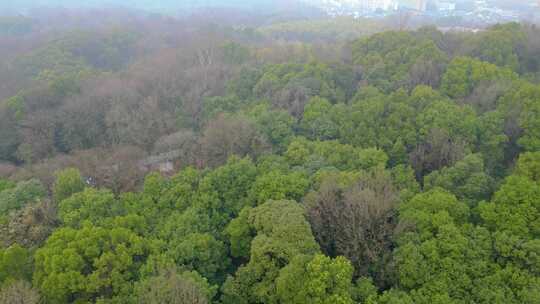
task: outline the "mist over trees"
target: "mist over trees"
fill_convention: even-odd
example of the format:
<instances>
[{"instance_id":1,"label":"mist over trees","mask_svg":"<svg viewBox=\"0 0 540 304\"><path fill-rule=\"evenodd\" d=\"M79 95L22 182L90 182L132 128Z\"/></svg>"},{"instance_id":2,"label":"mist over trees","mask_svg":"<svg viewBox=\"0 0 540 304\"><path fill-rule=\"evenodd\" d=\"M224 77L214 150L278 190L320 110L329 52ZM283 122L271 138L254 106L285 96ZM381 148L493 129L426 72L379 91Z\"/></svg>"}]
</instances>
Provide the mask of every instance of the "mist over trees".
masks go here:
<instances>
[{"instance_id":1,"label":"mist over trees","mask_svg":"<svg viewBox=\"0 0 540 304\"><path fill-rule=\"evenodd\" d=\"M518 303L540 303L540 29L531 24L498 24L477 32L442 32L435 26L401 26L389 21L345 18L315 19L277 15L243 15L241 21L234 21L235 10L206 10L181 18L112 8L95 10L69 9L39 9L28 15L0 16L0 304L75 303L178 303L255 304Z\"/></svg>"}]
</instances>

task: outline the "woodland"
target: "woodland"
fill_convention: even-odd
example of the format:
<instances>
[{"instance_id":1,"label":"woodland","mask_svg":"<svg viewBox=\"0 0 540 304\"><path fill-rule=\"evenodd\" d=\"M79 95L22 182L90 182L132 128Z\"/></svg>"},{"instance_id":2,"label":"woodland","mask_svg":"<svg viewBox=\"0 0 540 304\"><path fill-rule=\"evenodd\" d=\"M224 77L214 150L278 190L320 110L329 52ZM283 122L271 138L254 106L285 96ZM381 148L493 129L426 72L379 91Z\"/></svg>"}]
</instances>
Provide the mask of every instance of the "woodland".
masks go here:
<instances>
[{"instance_id":1,"label":"woodland","mask_svg":"<svg viewBox=\"0 0 540 304\"><path fill-rule=\"evenodd\" d=\"M244 20L242 25L233 23L231 15L194 15L184 19L111 10L97 12L44 10L29 16L0 16L0 304L167 304L540 304L540 29L531 24L497 24L476 32L441 32L434 26L408 27L403 23L343 18L319 20ZM172 168L145 166L147 159L159 159L159 155L175 155L165 160Z\"/></svg>"}]
</instances>

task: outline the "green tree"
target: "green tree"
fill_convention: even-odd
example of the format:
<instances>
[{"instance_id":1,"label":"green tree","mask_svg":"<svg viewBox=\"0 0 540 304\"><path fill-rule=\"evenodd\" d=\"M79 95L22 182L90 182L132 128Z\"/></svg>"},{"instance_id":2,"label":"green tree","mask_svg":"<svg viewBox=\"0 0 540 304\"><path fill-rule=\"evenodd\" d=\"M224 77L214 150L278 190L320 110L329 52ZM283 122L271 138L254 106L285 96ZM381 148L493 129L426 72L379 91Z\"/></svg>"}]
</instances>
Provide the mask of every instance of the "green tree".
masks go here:
<instances>
[{"instance_id":1,"label":"green tree","mask_svg":"<svg viewBox=\"0 0 540 304\"><path fill-rule=\"evenodd\" d=\"M377 87L384 91L390 91L408 85L411 78L418 75L419 65L421 63L427 64L431 63L438 64L445 64L447 60L447 56L439 48L434 41L413 33L404 31L387 31L354 41L353 47L353 62L363 67L364 78L369 84ZM412 84L422 84L423 77L414 77L420 79ZM437 80L426 78L426 84L433 82L437 83ZM438 77L435 72L434 77ZM435 71L439 71L438 67Z\"/></svg>"},{"instance_id":2,"label":"green tree","mask_svg":"<svg viewBox=\"0 0 540 304\"><path fill-rule=\"evenodd\" d=\"M60 202L74 194L83 191L85 187L85 184L82 178L80 173L77 169L71 168L70 169L66 169L56 173L56 180L53 189L53 195L56 202Z\"/></svg>"},{"instance_id":3,"label":"green tree","mask_svg":"<svg viewBox=\"0 0 540 304\"><path fill-rule=\"evenodd\" d=\"M505 160L510 149L510 137L505 132L505 120L504 115L499 112L501 111L493 111L484 114L478 118L478 139L476 150L483 155L486 170L497 177L502 176L505 172Z\"/></svg>"},{"instance_id":4,"label":"green tree","mask_svg":"<svg viewBox=\"0 0 540 304\"><path fill-rule=\"evenodd\" d=\"M416 231L421 239L429 238L436 234L439 228L446 224L454 224L461 225L469 222L470 209L465 203L458 201L456 197L446 191L439 188L431 190L417 195L409 201L401 204L399 208L400 216L400 221L414 225Z\"/></svg>"},{"instance_id":5,"label":"green tree","mask_svg":"<svg viewBox=\"0 0 540 304\"><path fill-rule=\"evenodd\" d=\"M535 209L524 210L531 205L522 199L533 195L537 187L520 177L510 177L497 193L491 203L480 203L478 210L482 221L482 226L473 226L468 218L469 208L450 194L438 189L417 195L410 201L400 206L400 221L405 229L398 237L398 247L394 254L394 261L398 274L399 287L408 292L414 303L534 303L540 295L538 285L538 269L533 257L537 247L535 240L531 242L530 227L535 227L535 213L524 216L525 211L529 214Z\"/></svg>"},{"instance_id":6,"label":"green tree","mask_svg":"<svg viewBox=\"0 0 540 304\"><path fill-rule=\"evenodd\" d=\"M460 200L468 202L471 207L480 201L488 199L492 193L494 181L485 170L482 156L477 154L470 154L461 161L457 162L454 166L445 168L431 173L424 178L424 189L427 190L439 187L447 190L454 194Z\"/></svg>"},{"instance_id":7,"label":"green tree","mask_svg":"<svg viewBox=\"0 0 540 304\"><path fill-rule=\"evenodd\" d=\"M233 113L238 111L244 104L242 100L237 97L233 95L227 96L220 96L205 98L203 101L203 112L202 114L204 122L214 118L217 114L222 113Z\"/></svg>"},{"instance_id":8,"label":"green tree","mask_svg":"<svg viewBox=\"0 0 540 304\"><path fill-rule=\"evenodd\" d=\"M278 171L272 171L258 176L248 193L248 197L254 206L259 205L269 200L283 200L287 199L292 200L300 200L306 192L310 183L309 179L302 172L294 172L287 174L282 173Z\"/></svg>"},{"instance_id":9,"label":"green tree","mask_svg":"<svg viewBox=\"0 0 540 304\"><path fill-rule=\"evenodd\" d=\"M352 282L353 267L347 259L342 257L338 257L334 259L319 254L312 257L298 256L288 265L281 270L279 276L276 280L276 291L281 303L289 303L308 304L312 303L321 304L351 304L355 303L352 298L351 293L353 287Z\"/></svg>"},{"instance_id":10,"label":"green tree","mask_svg":"<svg viewBox=\"0 0 540 304\"><path fill-rule=\"evenodd\" d=\"M216 291L214 287L209 284L202 276L195 272L179 272L172 270L163 271L158 275L150 277L136 283L135 292L136 303L141 304L204 304L211 303L211 299L215 296Z\"/></svg>"},{"instance_id":11,"label":"green tree","mask_svg":"<svg viewBox=\"0 0 540 304\"><path fill-rule=\"evenodd\" d=\"M524 133L517 143L527 151L540 151L540 136L538 135L540 130L540 88L537 86L530 86L524 86L519 97L523 108L519 120L519 124Z\"/></svg>"},{"instance_id":12,"label":"green tree","mask_svg":"<svg viewBox=\"0 0 540 304\"><path fill-rule=\"evenodd\" d=\"M6 213L11 210L15 210L20 209L26 205L30 203L35 203L35 201L46 196L47 193L45 188L40 181L35 179L31 179L31 180L19 182L14 188L3 190L5 191L0 192L0 214Z\"/></svg>"},{"instance_id":13,"label":"green tree","mask_svg":"<svg viewBox=\"0 0 540 304\"><path fill-rule=\"evenodd\" d=\"M271 143L276 151L282 151L288 146L294 134L294 130L293 129L295 121L293 117L290 114L283 110L271 110L267 104L262 104L255 107L248 113L249 117L252 117L260 133L264 135L269 143Z\"/></svg>"},{"instance_id":14,"label":"green tree","mask_svg":"<svg viewBox=\"0 0 540 304\"><path fill-rule=\"evenodd\" d=\"M393 146L400 140L404 146L411 146L415 144L416 136L416 128L414 124L414 118L417 112L421 111L421 108L415 110L412 106L405 102L409 98L404 91L398 91L389 96L383 94L373 87L365 87L360 89L356 95L352 100L352 104L344 110L344 119L339 120L339 130L340 140L353 146L366 148L371 147L379 147L389 152ZM421 90L415 89L413 95Z\"/></svg>"},{"instance_id":15,"label":"green tree","mask_svg":"<svg viewBox=\"0 0 540 304\"><path fill-rule=\"evenodd\" d=\"M519 49L522 49L527 39L525 32L520 24L516 23L510 23L502 25L496 25L490 28L486 31L470 37L464 44L466 49L466 53L481 60L489 62L499 66L508 68L515 71L519 70Z\"/></svg>"},{"instance_id":16,"label":"green tree","mask_svg":"<svg viewBox=\"0 0 540 304\"><path fill-rule=\"evenodd\" d=\"M416 196L409 202L400 206L400 219L403 224L411 227L409 231L401 235L398 248L394 257L400 286L409 292L414 303L460 303L460 301L468 301L473 298L469 292L469 287L476 278L489 271L490 265L486 263L490 257L490 244L489 233L484 229L478 229L464 226L468 221L469 208L465 204L460 202L452 195L439 189L436 189Z\"/></svg>"},{"instance_id":17,"label":"green tree","mask_svg":"<svg viewBox=\"0 0 540 304\"><path fill-rule=\"evenodd\" d=\"M471 94L476 86L483 82L496 81L513 81L518 77L509 69L497 67L496 65L467 57L455 57L449 65L446 72L443 76L441 86L441 91L453 98L464 98Z\"/></svg>"},{"instance_id":18,"label":"green tree","mask_svg":"<svg viewBox=\"0 0 540 304\"><path fill-rule=\"evenodd\" d=\"M233 157L228 160L227 164L208 173L200 182L198 201L198 205L208 213L214 225L220 229L226 225L231 219L238 215L245 206L250 206L254 203L248 200L248 193L256 179L257 174L257 170L251 159L241 159Z\"/></svg>"},{"instance_id":19,"label":"green tree","mask_svg":"<svg viewBox=\"0 0 540 304\"><path fill-rule=\"evenodd\" d=\"M311 97L319 96L326 99L332 103L344 102L346 97L346 92L351 89L347 87L347 83L341 80L344 74L340 75L338 71L334 70L327 65L323 63L313 61L307 64L286 63L284 64L268 65L264 70L262 75L253 89L254 95L259 98L269 99L273 105L286 110L295 117L301 117L305 106Z\"/></svg>"},{"instance_id":20,"label":"green tree","mask_svg":"<svg viewBox=\"0 0 540 304\"><path fill-rule=\"evenodd\" d=\"M342 144L336 141L310 141L303 138L298 138L291 143L284 155L289 162L291 166L301 166L312 171L327 167L333 167L342 170L366 170L378 167L385 167L388 161L388 157L384 151L374 148L360 149L362 148L356 148L351 145Z\"/></svg>"},{"instance_id":21,"label":"green tree","mask_svg":"<svg viewBox=\"0 0 540 304\"><path fill-rule=\"evenodd\" d=\"M461 140L468 144L475 144L477 140L476 135L476 130L477 118L472 108L465 106L462 107L457 105L449 99L440 99L432 102L425 107L416 117L416 125L419 126L418 133L421 139L425 141L433 130L443 130L452 141Z\"/></svg>"},{"instance_id":22,"label":"green tree","mask_svg":"<svg viewBox=\"0 0 540 304\"><path fill-rule=\"evenodd\" d=\"M517 164L516 164L514 173L515 175L527 177L529 179L540 183L540 152L527 152L520 155Z\"/></svg>"},{"instance_id":23,"label":"green tree","mask_svg":"<svg viewBox=\"0 0 540 304\"><path fill-rule=\"evenodd\" d=\"M15 244L6 249L0 249L0 286L6 283L10 283L19 280L27 280L31 279L32 271L31 255L28 250L22 247L17 244Z\"/></svg>"},{"instance_id":24,"label":"green tree","mask_svg":"<svg viewBox=\"0 0 540 304\"><path fill-rule=\"evenodd\" d=\"M167 242L171 242L171 246L183 241L189 235L197 233L208 233L217 237L220 231L216 231L214 225L211 220L209 215L205 210L198 207L192 207L182 212L174 212L164 219L156 226L156 234L159 239Z\"/></svg>"},{"instance_id":25,"label":"green tree","mask_svg":"<svg viewBox=\"0 0 540 304\"><path fill-rule=\"evenodd\" d=\"M403 291L395 289L388 290L390 291L385 291L382 295L378 296L372 296L367 299L366 304L411 304L415 303L409 294Z\"/></svg>"},{"instance_id":26,"label":"green tree","mask_svg":"<svg viewBox=\"0 0 540 304\"><path fill-rule=\"evenodd\" d=\"M332 118L332 105L328 100L317 97L313 97L305 107L302 120L300 124L300 127L304 135L313 140L330 140L336 138L338 130L337 125Z\"/></svg>"},{"instance_id":27,"label":"green tree","mask_svg":"<svg viewBox=\"0 0 540 304\"><path fill-rule=\"evenodd\" d=\"M97 190L92 188L88 188L81 192L76 193L69 198L62 200L58 206L58 212L59 218L65 226L76 228L82 227L86 223L90 223L94 225L103 225L107 221L116 216L121 215L124 211L123 207L115 198L114 194L108 190Z\"/></svg>"},{"instance_id":28,"label":"green tree","mask_svg":"<svg viewBox=\"0 0 540 304\"><path fill-rule=\"evenodd\" d=\"M14 188L16 185L15 183L11 181L6 179L1 179L0 177L0 192L1 192L8 189Z\"/></svg>"},{"instance_id":29,"label":"green tree","mask_svg":"<svg viewBox=\"0 0 540 304\"><path fill-rule=\"evenodd\" d=\"M224 280L224 276L230 266L230 262L227 253L227 249L224 243L216 239L210 234L193 233L182 238L169 241L169 249L168 253L178 265L190 270L196 271L213 283L219 283Z\"/></svg>"},{"instance_id":30,"label":"green tree","mask_svg":"<svg viewBox=\"0 0 540 304\"><path fill-rule=\"evenodd\" d=\"M250 210L247 224L256 234L251 241L250 258L247 264L239 268L234 277L229 277L222 287L223 294L222 299L223 303L278 303L278 296L275 292L276 288L276 280L281 269L289 264L298 255L311 255L320 251L313 237L310 227L303 214L303 208L294 201L270 201L262 205Z\"/></svg>"},{"instance_id":31,"label":"green tree","mask_svg":"<svg viewBox=\"0 0 540 304\"><path fill-rule=\"evenodd\" d=\"M256 233L254 229L250 224L250 218L251 208L247 207L240 212L239 216L232 220L229 224L224 231L230 243L230 247L231 255L236 258L248 259L250 254L251 242Z\"/></svg>"},{"instance_id":32,"label":"green tree","mask_svg":"<svg viewBox=\"0 0 540 304\"><path fill-rule=\"evenodd\" d=\"M502 124L504 132L508 139L508 143L505 156L505 160L515 159L522 150L533 152L537 150L538 134L537 136L538 124L536 116L538 104L538 100L540 100L540 90L537 86L527 82L523 81L512 86L499 100L496 111L498 116L502 117L503 122Z\"/></svg>"},{"instance_id":33,"label":"green tree","mask_svg":"<svg viewBox=\"0 0 540 304\"><path fill-rule=\"evenodd\" d=\"M540 185L534 181L525 176L514 175L507 178L502 186L495 194L491 202L484 202L480 204L479 209L480 215L483 220L485 226L491 230L500 233L511 235L513 240L517 242L521 239L526 240L531 240L539 237L540 231L540 225L537 220L540 216L540 206L536 198L540 193Z\"/></svg>"},{"instance_id":34,"label":"green tree","mask_svg":"<svg viewBox=\"0 0 540 304\"><path fill-rule=\"evenodd\" d=\"M5 101L0 102L0 159L4 161L17 161L16 152L21 142L21 137L16 126L17 120L17 114L19 111L15 108L22 106L23 101L19 98L15 98L4 102Z\"/></svg>"},{"instance_id":35,"label":"green tree","mask_svg":"<svg viewBox=\"0 0 540 304\"><path fill-rule=\"evenodd\" d=\"M243 63L249 59L250 54L250 50L246 47L240 44L233 42L228 42L222 47L223 49L224 62L229 64L238 65Z\"/></svg>"},{"instance_id":36,"label":"green tree","mask_svg":"<svg viewBox=\"0 0 540 304\"><path fill-rule=\"evenodd\" d=\"M132 283L137 277L139 269L144 262L150 251L150 243L125 228L114 228L108 229L91 226L86 226L81 229L63 228L55 231L42 248L38 249L35 255L35 269L33 277L34 285L40 289L47 301L57 303L70 303L74 301L85 301L108 300L118 302L129 297L132 292Z\"/></svg>"}]
</instances>

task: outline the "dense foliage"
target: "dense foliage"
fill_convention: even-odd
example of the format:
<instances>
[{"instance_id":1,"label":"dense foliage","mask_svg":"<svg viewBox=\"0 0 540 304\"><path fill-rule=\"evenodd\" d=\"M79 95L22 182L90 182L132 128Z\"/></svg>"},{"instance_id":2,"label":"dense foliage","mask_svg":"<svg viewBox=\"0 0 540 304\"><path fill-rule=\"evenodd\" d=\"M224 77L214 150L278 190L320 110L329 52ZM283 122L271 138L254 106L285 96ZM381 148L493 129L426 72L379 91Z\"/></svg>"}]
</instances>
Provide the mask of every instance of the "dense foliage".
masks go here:
<instances>
[{"instance_id":1,"label":"dense foliage","mask_svg":"<svg viewBox=\"0 0 540 304\"><path fill-rule=\"evenodd\" d=\"M152 23L141 19L138 27L126 21L125 27L87 27L74 31L49 33L56 39L44 38L32 46L12 38L10 46L24 50L20 55L13 51L0 65L0 79L12 79L13 88L0 87L0 121L0 303L89 303L354 304L415 303L419 304L540 303L540 97L539 30L533 26L516 24L498 25L478 33L444 33L429 27L411 31L386 31L348 42L349 37L328 37L329 41L342 41L322 48L305 36L294 42L277 42L272 35L302 25L302 21L258 30L202 27L195 32L172 20ZM2 20L0 36L36 35L31 19Z\"/></svg>"}]
</instances>

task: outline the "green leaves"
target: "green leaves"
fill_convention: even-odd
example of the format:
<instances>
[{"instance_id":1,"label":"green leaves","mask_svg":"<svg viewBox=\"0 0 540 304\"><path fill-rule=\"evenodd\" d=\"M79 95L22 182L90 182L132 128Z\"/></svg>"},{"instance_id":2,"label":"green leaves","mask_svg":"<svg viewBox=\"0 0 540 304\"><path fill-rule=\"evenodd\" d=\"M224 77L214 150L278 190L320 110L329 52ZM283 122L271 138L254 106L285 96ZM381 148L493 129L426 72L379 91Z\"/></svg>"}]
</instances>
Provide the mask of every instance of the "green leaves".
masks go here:
<instances>
[{"instance_id":1,"label":"green leaves","mask_svg":"<svg viewBox=\"0 0 540 304\"><path fill-rule=\"evenodd\" d=\"M525 92L520 94L523 99L520 101L524 107L520 117L520 127L524 130L524 134L519 140L519 144L527 151L540 151L540 137L538 131L540 131L540 89L537 85L536 87L524 87Z\"/></svg>"},{"instance_id":2,"label":"green leaves","mask_svg":"<svg viewBox=\"0 0 540 304\"><path fill-rule=\"evenodd\" d=\"M493 64L488 63L468 57L456 57L449 65L446 72L443 76L441 86L441 91L453 98L463 98L471 94L476 86L483 82L503 80L506 81L512 81L517 79L517 75L513 73L510 69L500 68Z\"/></svg>"},{"instance_id":3,"label":"green leaves","mask_svg":"<svg viewBox=\"0 0 540 304\"><path fill-rule=\"evenodd\" d=\"M528 178L534 175L534 155L528 154L518 163L517 170L521 175L510 176L495 194L491 202L482 202L474 212L479 214L480 222L478 226L471 224L468 218L469 210L466 205L460 202L453 196L437 188L416 196L410 201L399 206L401 225L410 225L407 232L401 234L394 257L401 287L408 291L414 303L487 303L491 302L510 303L534 303L538 294L538 265L536 257L538 253L538 207L536 203L539 189L537 183ZM431 176L428 181L438 180L442 184L448 182L447 187L455 189L455 181L463 180L459 168L474 168L465 164L474 165L474 158L468 158L454 167L442 171ZM528 163L532 164L530 168L525 169ZM468 181L467 185L475 183Z\"/></svg>"},{"instance_id":4,"label":"green leaves","mask_svg":"<svg viewBox=\"0 0 540 304\"><path fill-rule=\"evenodd\" d=\"M215 296L216 291L216 287L210 285L205 278L200 276L198 273L185 271L183 272L178 272L172 269L164 270L158 275L143 280L136 284L135 291L136 303L147 304L180 303L183 304L204 304L211 303L211 299Z\"/></svg>"},{"instance_id":5,"label":"green leaves","mask_svg":"<svg viewBox=\"0 0 540 304\"><path fill-rule=\"evenodd\" d=\"M9 180L5 179L0 179L0 192L1 192L5 190L13 188L16 184L13 182Z\"/></svg>"},{"instance_id":6,"label":"green leaves","mask_svg":"<svg viewBox=\"0 0 540 304\"><path fill-rule=\"evenodd\" d=\"M408 85L408 80L413 72L413 68L420 62L427 62L446 63L447 57L439 48L434 41L425 38L420 35L413 35L412 33L403 31L386 31L388 32L379 33L367 38L360 39L353 44L353 59L356 64L362 65L365 71L365 80L370 84L384 91L390 91Z\"/></svg>"},{"instance_id":7,"label":"green leaves","mask_svg":"<svg viewBox=\"0 0 540 304\"><path fill-rule=\"evenodd\" d=\"M521 154L516 165L514 173L515 175L527 177L529 179L533 181L540 182L540 152L533 153L529 152Z\"/></svg>"},{"instance_id":8,"label":"green leaves","mask_svg":"<svg viewBox=\"0 0 540 304\"><path fill-rule=\"evenodd\" d=\"M258 207L242 213L242 220L231 223L229 230L235 244L235 248L240 249L238 253L243 254L246 245L239 246L238 240L246 241L249 237L248 229L254 231L255 236L251 242L250 257L247 264L238 269L234 277L229 277L223 287L223 293L222 302L227 303L236 303L257 302L276 303L278 296L275 292L277 278L281 269L286 266L296 257L300 255L312 255L319 250L311 232L309 225L304 217L302 207L293 201L270 201ZM249 228L239 228L246 224Z\"/></svg>"},{"instance_id":9,"label":"green leaves","mask_svg":"<svg viewBox=\"0 0 540 304\"><path fill-rule=\"evenodd\" d=\"M285 157L292 166L302 166L311 171L315 171L322 168L329 167L333 167L340 170L366 170L378 167L384 168L388 160L387 156L382 150L374 148L363 149L354 147L350 145L342 144L336 141L309 141L302 138L298 138L290 144L288 149L285 153Z\"/></svg>"},{"instance_id":10,"label":"green leaves","mask_svg":"<svg viewBox=\"0 0 540 304\"><path fill-rule=\"evenodd\" d=\"M264 135L269 143L271 143L276 151L281 151L287 147L294 135L294 131L293 129L295 121L293 117L290 114L283 110L271 110L267 104L263 104L258 106L257 106L249 112L250 117L252 117L260 133Z\"/></svg>"},{"instance_id":11,"label":"green leaves","mask_svg":"<svg viewBox=\"0 0 540 304\"><path fill-rule=\"evenodd\" d=\"M309 138L315 140L328 140L335 139L338 134L338 126L332 116L332 111L333 109L331 103L325 99L316 97L311 99L304 109L304 112L300 127L305 135Z\"/></svg>"},{"instance_id":12,"label":"green leaves","mask_svg":"<svg viewBox=\"0 0 540 304\"><path fill-rule=\"evenodd\" d=\"M184 237L183 239L173 239L169 244L170 248L167 254L172 257L177 264L187 269L196 271L208 279L213 283L217 283L222 282L224 278L224 274L230 265L225 244L217 240L210 234L193 233Z\"/></svg>"},{"instance_id":13,"label":"green leaves","mask_svg":"<svg viewBox=\"0 0 540 304\"><path fill-rule=\"evenodd\" d=\"M457 200L455 196L441 189L435 189L417 195L408 202L403 203L399 208L400 216L401 220L412 225L422 239L428 238L437 234L439 229L447 225L460 225L468 222L470 212L467 205Z\"/></svg>"},{"instance_id":14,"label":"green leaves","mask_svg":"<svg viewBox=\"0 0 540 304\"><path fill-rule=\"evenodd\" d=\"M31 180L20 182L13 188L4 190L5 191L0 192L0 214L3 214L11 210L15 210L19 209L23 207L27 204L32 203L46 195L46 191L43 185L39 181L35 179L31 179Z\"/></svg>"},{"instance_id":15,"label":"green leaves","mask_svg":"<svg viewBox=\"0 0 540 304\"><path fill-rule=\"evenodd\" d=\"M87 226L81 229L63 228L58 230L48 239L46 244L35 253L35 261L34 284L41 289L47 300L56 303L68 303L75 297L80 300L87 301L94 299L117 299L128 298L132 290L131 282L137 278L137 271L149 253L149 247L143 239L127 229L121 228L108 229L91 226Z\"/></svg>"},{"instance_id":16,"label":"green leaves","mask_svg":"<svg viewBox=\"0 0 540 304\"><path fill-rule=\"evenodd\" d=\"M245 206L242 206L242 200L255 180L256 174L256 168L250 159L230 158L227 164L209 173L201 182L201 191L215 191L224 205L224 209L231 212L232 214L236 214Z\"/></svg>"},{"instance_id":17,"label":"green leaves","mask_svg":"<svg viewBox=\"0 0 540 304\"><path fill-rule=\"evenodd\" d=\"M286 110L296 118L302 117L304 107L310 98L317 96L327 99L331 103L345 102L352 80L352 73L345 73L332 68L325 64L313 61L307 64L299 64L293 63L269 65L265 67L263 73L259 77L257 82L253 87L253 95L257 98L269 100L273 105Z\"/></svg>"},{"instance_id":18,"label":"green leaves","mask_svg":"<svg viewBox=\"0 0 540 304\"><path fill-rule=\"evenodd\" d=\"M5 247L0 249L0 300L12 304L17 296L34 303L40 290L46 303L131 304L135 303L244 304L492 304L536 304L540 302L540 88L533 81L538 71L538 29L513 24L495 26L477 34L444 33L431 26L413 32L393 31L365 37L343 47L303 43L273 46L253 35L266 35L256 29L234 29L231 37L247 45L212 40L186 39L186 50L174 50L174 40L150 36L157 47L125 70L140 37L124 31L75 32L30 51L6 63L24 79L13 81L5 74L6 88L24 91L0 103L0 158L23 168L0 164L0 174L18 183L0 179L0 235ZM152 172L139 184L146 169L139 168L147 153L167 154L181 172L171 177ZM58 170L55 183L49 182L51 172L73 164L101 185L111 184L114 190L90 188L77 169ZM20 181L38 175L52 190L51 196L37 179ZM39 85L24 86L30 79L38 79ZM341 58L349 46L353 58ZM33 287L21 283L33 277ZM118 72L96 74L98 70Z\"/></svg>"},{"instance_id":19,"label":"green leaves","mask_svg":"<svg viewBox=\"0 0 540 304\"><path fill-rule=\"evenodd\" d=\"M308 304L312 303L323 304L350 304L355 303L351 297L353 268L350 262L341 256L334 259L319 254L311 258L308 256L298 256L287 266L280 271L280 274L276 281L276 291L280 299L281 303L289 303Z\"/></svg>"},{"instance_id":20,"label":"green leaves","mask_svg":"<svg viewBox=\"0 0 540 304\"><path fill-rule=\"evenodd\" d=\"M16 244L4 249L0 249L0 287L18 280L30 280L32 275L32 265L31 256L30 252L26 249Z\"/></svg>"},{"instance_id":21,"label":"green leaves","mask_svg":"<svg viewBox=\"0 0 540 304\"><path fill-rule=\"evenodd\" d=\"M516 71L519 70L520 64L518 55L520 50L526 42L527 39L526 34L521 25L516 23L509 23L502 25L497 25L490 28L486 31L472 37L467 42L467 49L469 49L469 54L487 62Z\"/></svg>"},{"instance_id":22,"label":"green leaves","mask_svg":"<svg viewBox=\"0 0 540 304\"><path fill-rule=\"evenodd\" d=\"M508 137L511 144L518 145L521 149L517 151L513 151L512 157L517 157L517 154L522 150L530 152L536 152L540 147L538 144L538 130L540 130L540 125L537 116L540 98L540 90L539 86L523 81L514 84L500 99L497 110L499 116L504 118L505 133Z\"/></svg>"},{"instance_id":23,"label":"green leaves","mask_svg":"<svg viewBox=\"0 0 540 304\"><path fill-rule=\"evenodd\" d=\"M85 187L85 184L81 177L80 172L76 169L66 169L56 173L56 181L53 190L53 194L55 201L59 203L65 199L76 193L83 191Z\"/></svg>"},{"instance_id":24,"label":"green leaves","mask_svg":"<svg viewBox=\"0 0 540 304\"><path fill-rule=\"evenodd\" d=\"M493 179L485 172L482 155L472 154L466 157L461 161L457 162L453 167L445 168L427 175L424 179L424 188L428 190L436 187L440 187L449 191L456 195L458 199L466 201L471 206L482 200L489 199L493 188Z\"/></svg>"},{"instance_id":25,"label":"green leaves","mask_svg":"<svg viewBox=\"0 0 540 304\"><path fill-rule=\"evenodd\" d=\"M256 206L261 204L270 200L282 200L286 199L295 200L300 200L306 192L310 184L309 180L305 174L299 172L295 172L287 174L276 171L271 171L258 177L249 192L248 196L251 202Z\"/></svg>"},{"instance_id":26,"label":"green leaves","mask_svg":"<svg viewBox=\"0 0 540 304\"><path fill-rule=\"evenodd\" d=\"M90 223L94 225L102 225L108 220L124 213L122 206L115 198L113 193L108 190L99 190L88 188L82 192L74 194L70 198L63 200L59 203L59 217L63 224L69 227L76 228L80 228L85 223Z\"/></svg>"},{"instance_id":27,"label":"green leaves","mask_svg":"<svg viewBox=\"0 0 540 304\"><path fill-rule=\"evenodd\" d=\"M256 232L250 224L250 218L251 208L247 207L242 210L237 218L233 219L225 229L225 233L229 239L230 245L231 255L236 258L248 258L250 253L251 243L252 240L256 234Z\"/></svg>"},{"instance_id":28,"label":"green leaves","mask_svg":"<svg viewBox=\"0 0 540 304\"><path fill-rule=\"evenodd\" d=\"M495 231L505 231L515 236L528 239L540 236L540 225L537 220L540 218L540 205L537 198L540 193L540 185L522 176L510 176L495 194L492 203L482 203L479 207L480 214L487 227Z\"/></svg>"}]
</instances>

